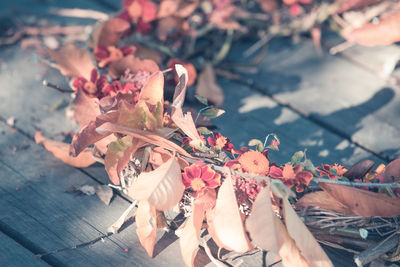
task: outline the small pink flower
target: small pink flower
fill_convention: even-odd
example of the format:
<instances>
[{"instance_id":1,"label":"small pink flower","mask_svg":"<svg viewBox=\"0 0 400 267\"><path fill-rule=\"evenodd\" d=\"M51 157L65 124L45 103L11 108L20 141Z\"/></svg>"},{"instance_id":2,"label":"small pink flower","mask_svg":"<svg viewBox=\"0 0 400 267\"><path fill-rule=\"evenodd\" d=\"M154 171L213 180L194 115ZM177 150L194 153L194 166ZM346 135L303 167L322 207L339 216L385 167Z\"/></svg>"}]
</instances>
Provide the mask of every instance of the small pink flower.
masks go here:
<instances>
[{"instance_id":1,"label":"small pink flower","mask_svg":"<svg viewBox=\"0 0 400 267\"><path fill-rule=\"evenodd\" d=\"M204 193L206 189L210 188L212 189L217 187L221 185L221 175L215 172L211 167L200 161L197 162L188 167L184 168L184 172L182 175L184 184L186 188L191 188L195 193L196 198L200 196Z\"/></svg>"},{"instance_id":2,"label":"small pink flower","mask_svg":"<svg viewBox=\"0 0 400 267\"><path fill-rule=\"evenodd\" d=\"M132 46L126 46L118 48L114 46L102 47L104 46L98 46L95 48L94 55L95 57L98 62L99 67L102 68L106 67L107 65L113 62L121 60L124 56L135 53L136 47Z\"/></svg>"},{"instance_id":3,"label":"small pink flower","mask_svg":"<svg viewBox=\"0 0 400 267\"><path fill-rule=\"evenodd\" d=\"M115 81L111 84L109 84L103 88L102 92L104 93L102 94L108 95L112 97L116 96L119 92L120 93L126 94L131 92L136 93L136 96L138 96L137 92L140 90L134 86L133 83L125 83L121 84L119 81ZM137 100L138 99L135 99L135 103Z\"/></svg>"},{"instance_id":4,"label":"small pink flower","mask_svg":"<svg viewBox=\"0 0 400 267\"><path fill-rule=\"evenodd\" d=\"M297 185L296 190L303 190L301 186L299 185L303 184L307 186L309 185L313 177L312 173L311 173L307 171L303 171L303 167L301 165L294 167L290 164L286 164L286 165L278 167L274 165L271 165L270 169L269 174L270 177L282 180L284 184L288 186L290 188L294 186L295 185Z\"/></svg>"},{"instance_id":5,"label":"small pink flower","mask_svg":"<svg viewBox=\"0 0 400 267\"><path fill-rule=\"evenodd\" d=\"M216 150L221 151L219 150L224 150L231 153L234 148L233 144L230 143L230 139L224 136L219 133L213 132L213 136L208 137L207 140L210 146L211 146Z\"/></svg>"}]
</instances>

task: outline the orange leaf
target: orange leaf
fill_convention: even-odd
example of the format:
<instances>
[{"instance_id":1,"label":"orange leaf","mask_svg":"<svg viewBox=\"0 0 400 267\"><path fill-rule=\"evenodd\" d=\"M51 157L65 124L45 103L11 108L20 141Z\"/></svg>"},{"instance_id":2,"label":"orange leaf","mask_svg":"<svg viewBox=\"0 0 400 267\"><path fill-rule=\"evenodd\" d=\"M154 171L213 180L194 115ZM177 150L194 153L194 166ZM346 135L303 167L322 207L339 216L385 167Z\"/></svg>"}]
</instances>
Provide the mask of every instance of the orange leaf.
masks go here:
<instances>
[{"instance_id":1,"label":"orange leaf","mask_svg":"<svg viewBox=\"0 0 400 267\"><path fill-rule=\"evenodd\" d=\"M318 192L314 192L308 193L302 197L296 202L296 206L299 207L307 207L312 206L321 208L329 210L335 211L346 214L352 214L352 211L348 208L333 198L328 194L324 191L316 191Z\"/></svg>"},{"instance_id":2,"label":"orange leaf","mask_svg":"<svg viewBox=\"0 0 400 267\"><path fill-rule=\"evenodd\" d=\"M157 229L157 216L155 207L149 204L146 200L139 201L138 207L135 218L137 227L136 231L139 238L140 242L150 257L153 257L154 245L155 245Z\"/></svg>"},{"instance_id":3,"label":"orange leaf","mask_svg":"<svg viewBox=\"0 0 400 267\"><path fill-rule=\"evenodd\" d=\"M88 53L85 48L76 46L72 44L68 44L57 50L49 50L48 52L52 60L56 62L56 66L60 71L63 75L68 76L75 78L79 77L83 77L90 81L91 72L95 67L92 62Z\"/></svg>"},{"instance_id":4,"label":"orange leaf","mask_svg":"<svg viewBox=\"0 0 400 267\"><path fill-rule=\"evenodd\" d=\"M214 70L211 64L207 63L198 78L198 81L196 89L196 94L200 96L204 97L213 103L217 106L221 106L223 104L224 100L224 95L222 90L218 84L217 84L215 75Z\"/></svg>"},{"instance_id":5,"label":"orange leaf","mask_svg":"<svg viewBox=\"0 0 400 267\"><path fill-rule=\"evenodd\" d=\"M216 194L215 190L207 190L207 192L199 198L194 201L192 212L191 216L187 220L181 234L179 241L180 243L181 253L184 261L187 266L194 266L194 261L197 251L199 245L199 241L200 233L201 228L205 214L206 209L212 208L215 204Z\"/></svg>"},{"instance_id":6,"label":"orange leaf","mask_svg":"<svg viewBox=\"0 0 400 267\"><path fill-rule=\"evenodd\" d=\"M136 73L139 71L143 71L152 73L155 72L159 71L159 68L156 62L150 59L145 59L141 60L141 59L131 54L129 54L122 59L118 61L114 62L111 63L109 67L109 73L112 78L116 79L120 78L120 76L124 74L127 69L129 69L131 73Z\"/></svg>"},{"instance_id":7,"label":"orange leaf","mask_svg":"<svg viewBox=\"0 0 400 267\"><path fill-rule=\"evenodd\" d=\"M95 163L95 161L92 155L92 151L90 149L86 149L77 157L73 157L69 155L69 151L70 145L62 142L53 140L46 137L42 135L41 131L36 132L34 137L37 144L42 143L47 150L53 153L54 156L62 161L67 164L76 167L80 168L87 167Z\"/></svg>"},{"instance_id":8,"label":"orange leaf","mask_svg":"<svg viewBox=\"0 0 400 267\"><path fill-rule=\"evenodd\" d=\"M301 253L307 261L311 266L328 267L333 267L333 264L308 229L303 222L298 216L292 207L287 198L283 198L283 203L285 222L288 233L292 237Z\"/></svg>"},{"instance_id":9,"label":"orange leaf","mask_svg":"<svg viewBox=\"0 0 400 267\"><path fill-rule=\"evenodd\" d=\"M90 97L82 90L78 90L76 94L76 96L74 100L74 114L77 121L81 128L85 126L96 119L96 116L100 115L99 100L99 99L94 97Z\"/></svg>"},{"instance_id":10,"label":"orange leaf","mask_svg":"<svg viewBox=\"0 0 400 267\"><path fill-rule=\"evenodd\" d=\"M333 198L340 202L346 207L351 210L353 214L359 215L365 217L379 216L382 217L395 217L400 215L400 199L393 199L386 195L363 190L352 187L335 184L327 183L319 183L319 186Z\"/></svg>"},{"instance_id":11,"label":"orange leaf","mask_svg":"<svg viewBox=\"0 0 400 267\"><path fill-rule=\"evenodd\" d=\"M362 26L344 34L344 38L350 42L354 42L360 45L368 46L387 45L400 41L400 12L397 12L392 15L386 18L384 18L377 23L368 23Z\"/></svg>"},{"instance_id":12,"label":"orange leaf","mask_svg":"<svg viewBox=\"0 0 400 267\"><path fill-rule=\"evenodd\" d=\"M225 179L219 190L215 207L211 212L207 213L207 220L209 227L209 231L212 237L217 244L229 250L232 250L238 252L245 252L251 249L252 247L248 239L244 229L233 186L230 175L228 175Z\"/></svg>"},{"instance_id":13,"label":"orange leaf","mask_svg":"<svg viewBox=\"0 0 400 267\"><path fill-rule=\"evenodd\" d=\"M132 186L128 190L128 195L137 200L146 200L158 210L168 210L175 206L179 202L182 197L185 187L182 181L181 170L176 158L173 157L158 168L150 172L142 172Z\"/></svg>"}]
</instances>

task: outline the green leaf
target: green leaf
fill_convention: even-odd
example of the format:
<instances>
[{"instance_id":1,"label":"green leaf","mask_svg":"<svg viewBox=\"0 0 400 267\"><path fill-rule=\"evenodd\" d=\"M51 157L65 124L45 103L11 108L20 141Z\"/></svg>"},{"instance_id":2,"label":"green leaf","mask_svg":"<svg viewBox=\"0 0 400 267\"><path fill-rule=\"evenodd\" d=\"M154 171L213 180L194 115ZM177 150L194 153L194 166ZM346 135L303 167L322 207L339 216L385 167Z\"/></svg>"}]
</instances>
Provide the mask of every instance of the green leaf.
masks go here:
<instances>
[{"instance_id":1,"label":"green leaf","mask_svg":"<svg viewBox=\"0 0 400 267\"><path fill-rule=\"evenodd\" d=\"M224 113L226 112L224 110L212 107L204 111L202 111L202 115L203 115L211 119L218 117Z\"/></svg>"},{"instance_id":2,"label":"green leaf","mask_svg":"<svg viewBox=\"0 0 400 267\"><path fill-rule=\"evenodd\" d=\"M304 170L309 171L313 173L317 170L316 169L311 160L307 159L304 162Z\"/></svg>"},{"instance_id":3,"label":"green leaf","mask_svg":"<svg viewBox=\"0 0 400 267\"><path fill-rule=\"evenodd\" d=\"M336 176L337 176L337 170L333 168L331 168L330 171L332 173Z\"/></svg>"},{"instance_id":4,"label":"green leaf","mask_svg":"<svg viewBox=\"0 0 400 267\"><path fill-rule=\"evenodd\" d=\"M197 130L203 135L211 135L212 133L213 132L208 129L209 128L203 127L198 127Z\"/></svg>"},{"instance_id":5,"label":"green leaf","mask_svg":"<svg viewBox=\"0 0 400 267\"><path fill-rule=\"evenodd\" d=\"M204 97L197 95L195 95L195 97L198 101L204 105L208 106L206 105L208 105L208 100Z\"/></svg>"},{"instance_id":6,"label":"green leaf","mask_svg":"<svg viewBox=\"0 0 400 267\"><path fill-rule=\"evenodd\" d=\"M290 164L293 166L296 166L300 164L303 159L305 155L306 154L302 151L299 151L297 152L292 156Z\"/></svg>"},{"instance_id":7,"label":"green leaf","mask_svg":"<svg viewBox=\"0 0 400 267\"><path fill-rule=\"evenodd\" d=\"M279 147L276 145L268 145L268 146L264 148L268 149L276 151L279 151Z\"/></svg>"},{"instance_id":8,"label":"green leaf","mask_svg":"<svg viewBox=\"0 0 400 267\"><path fill-rule=\"evenodd\" d=\"M190 146L202 152L206 152L210 150L201 140L197 140L195 141L190 141Z\"/></svg>"},{"instance_id":9,"label":"green leaf","mask_svg":"<svg viewBox=\"0 0 400 267\"><path fill-rule=\"evenodd\" d=\"M257 146L261 144L262 146L263 144L260 140L256 139L251 139L248 144L248 146Z\"/></svg>"}]
</instances>

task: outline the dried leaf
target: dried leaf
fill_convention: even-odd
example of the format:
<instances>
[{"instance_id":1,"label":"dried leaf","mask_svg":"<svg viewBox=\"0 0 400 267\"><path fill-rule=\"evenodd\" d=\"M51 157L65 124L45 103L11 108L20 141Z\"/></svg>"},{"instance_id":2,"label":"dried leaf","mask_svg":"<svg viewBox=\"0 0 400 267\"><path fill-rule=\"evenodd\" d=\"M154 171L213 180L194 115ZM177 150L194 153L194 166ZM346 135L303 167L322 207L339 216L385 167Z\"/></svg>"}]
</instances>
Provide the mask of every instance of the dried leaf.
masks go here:
<instances>
[{"instance_id":1,"label":"dried leaf","mask_svg":"<svg viewBox=\"0 0 400 267\"><path fill-rule=\"evenodd\" d=\"M399 182L400 180L400 158L397 159L389 163L386 167L383 174L385 181L385 182L390 183Z\"/></svg>"},{"instance_id":2,"label":"dried leaf","mask_svg":"<svg viewBox=\"0 0 400 267\"><path fill-rule=\"evenodd\" d=\"M159 123L155 117L151 112L147 104L143 101L139 101L136 105L133 106L125 103L121 103L119 110L119 115L118 119L117 124L123 126L136 129L147 129L153 132L158 126L159 128ZM161 112L155 109L157 113ZM161 104L157 105L161 107Z\"/></svg>"},{"instance_id":3,"label":"dried leaf","mask_svg":"<svg viewBox=\"0 0 400 267\"><path fill-rule=\"evenodd\" d=\"M180 200L183 194L185 187L182 181L181 170L178 162L176 158L172 158L158 168L150 172L142 172L132 186L128 190L128 195L137 200L146 200L158 210L168 210L175 206Z\"/></svg>"},{"instance_id":4,"label":"dried leaf","mask_svg":"<svg viewBox=\"0 0 400 267\"><path fill-rule=\"evenodd\" d=\"M400 215L400 199L393 199L386 195L363 190L352 187L335 184L327 183L319 183L319 186L332 197L341 203L346 207L351 210L353 214L359 215L365 217L379 216L382 217L395 217Z\"/></svg>"},{"instance_id":5,"label":"dried leaf","mask_svg":"<svg viewBox=\"0 0 400 267\"><path fill-rule=\"evenodd\" d=\"M203 195L194 201L192 212L191 216L187 220L180 236L179 242L180 242L181 253L184 261L187 266L194 266L194 261L197 251L199 244L199 240L201 227L205 216L205 211L211 208L215 205L216 195L215 190L209 190Z\"/></svg>"},{"instance_id":6,"label":"dried leaf","mask_svg":"<svg viewBox=\"0 0 400 267\"><path fill-rule=\"evenodd\" d=\"M53 153L54 156L62 161L67 164L75 167L82 168L87 167L91 165L96 162L93 157L92 150L88 149L83 150L81 154L77 157L72 157L69 153L70 145L62 142L53 140L46 137L42 135L43 134L39 131L35 133L35 141L37 144L42 143L47 150Z\"/></svg>"},{"instance_id":7,"label":"dried leaf","mask_svg":"<svg viewBox=\"0 0 400 267\"><path fill-rule=\"evenodd\" d=\"M363 160L355 164L346 172L342 175L351 180L359 179L363 179L366 174L372 169L375 164L375 162L371 160Z\"/></svg>"},{"instance_id":8,"label":"dried leaf","mask_svg":"<svg viewBox=\"0 0 400 267\"><path fill-rule=\"evenodd\" d=\"M246 222L246 228L248 231L252 240L256 245L264 250L272 252L278 254L280 245L279 243L278 232L279 228L275 224L275 218L277 215L273 212L270 195L270 187L268 182L268 185L260 191L252 207L251 213Z\"/></svg>"},{"instance_id":9,"label":"dried leaf","mask_svg":"<svg viewBox=\"0 0 400 267\"><path fill-rule=\"evenodd\" d=\"M90 97L82 90L78 90L76 94L76 96L74 100L74 114L77 121L81 128L85 126L96 119L96 116L100 115L99 100L98 98Z\"/></svg>"},{"instance_id":10,"label":"dried leaf","mask_svg":"<svg viewBox=\"0 0 400 267\"><path fill-rule=\"evenodd\" d=\"M352 211L348 208L333 198L328 194L324 191L319 191L315 192L307 193L296 202L296 207L311 207L309 206L317 207L338 212L346 214L352 214Z\"/></svg>"},{"instance_id":11,"label":"dried leaf","mask_svg":"<svg viewBox=\"0 0 400 267\"><path fill-rule=\"evenodd\" d=\"M217 244L229 250L232 250L238 252L246 252L252 248L250 243L244 230L243 224L237 202L230 175L226 177L219 190L215 208L209 213L207 213L207 220L209 227L209 231L212 237Z\"/></svg>"},{"instance_id":12,"label":"dried leaf","mask_svg":"<svg viewBox=\"0 0 400 267\"><path fill-rule=\"evenodd\" d=\"M207 63L204 68L202 72L199 74L198 81L196 89L196 94L205 98L216 105L216 106L220 106L223 104L224 100L224 95L222 90L216 82L216 79L213 67L210 63Z\"/></svg>"},{"instance_id":13,"label":"dried leaf","mask_svg":"<svg viewBox=\"0 0 400 267\"><path fill-rule=\"evenodd\" d=\"M115 112L111 112L97 116L95 121L92 121L83 128L73 137L70 148L70 152L71 156L75 157L84 150L88 146L95 143L112 134L112 132L105 131L101 132L97 131L97 128L106 122L114 122L117 120L118 112L113 111Z\"/></svg>"},{"instance_id":14,"label":"dried leaf","mask_svg":"<svg viewBox=\"0 0 400 267\"><path fill-rule=\"evenodd\" d=\"M298 216L292 207L287 198L284 198L283 201L284 214L286 227L289 234L296 244L301 253L307 261L311 266L328 267L333 267L333 264L308 229L303 222Z\"/></svg>"},{"instance_id":15,"label":"dried leaf","mask_svg":"<svg viewBox=\"0 0 400 267\"><path fill-rule=\"evenodd\" d=\"M387 45L400 41L400 12L397 12L388 17L382 19L377 23L368 23L364 25L349 32L344 32L344 37L347 41L356 43L360 45L368 46Z\"/></svg>"},{"instance_id":16,"label":"dried leaf","mask_svg":"<svg viewBox=\"0 0 400 267\"><path fill-rule=\"evenodd\" d=\"M156 62L151 59L144 59L142 60L138 57L133 56L135 55L129 54L122 59L118 61L114 62L111 63L108 69L109 73L112 78L117 79L121 77L125 72L125 71L129 69L131 73L137 73L138 71L142 71L152 73L159 71L159 68Z\"/></svg>"},{"instance_id":17,"label":"dried leaf","mask_svg":"<svg viewBox=\"0 0 400 267\"><path fill-rule=\"evenodd\" d=\"M163 108L164 104L164 77L162 72L155 72L148 80L147 82L141 90L139 97L139 101L145 101L149 108L153 110L152 113L156 119L158 128L162 127L163 118L164 112Z\"/></svg>"},{"instance_id":18,"label":"dried leaf","mask_svg":"<svg viewBox=\"0 0 400 267\"><path fill-rule=\"evenodd\" d=\"M130 26L129 22L119 18L112 18L99 27L98 32L93 35L95 35L94 40L95 47L97 45L105 47L117 45L120 39L124 33L125 32L130 28Z\"/></svg>"},{"instance_id":19,"label":"dried leaf","mask_svg":"<svg viewBox=\"0 0 400 267\"><path fill-rule=\"evenodd\" d=\"M176 64L175 66L175 70L178 76L179 81L175 89L173 98L173 102L172 106L175 108L181 108L183 104L185 99L186 91L188 80L188 73L186 69L181 65L180 64Z\"/></svg>"},{"instance_id":20,"label":"dried leaf","mask_svg":"<svg viewBox=\"0 0 400 267\"><path fill-rule=\"evenodd\" d=\"M109 186L105 185L97 185L94 187L97 195L102 202L108 206L110 203L113 196L113 191Z\"/></svg>"},{"instance_id":21,"label":"dried leaf","mask_svg":"<svg viewBox=\"0 0 400 267\"><path fill-rule=\"evenodd\" d=\"M102 125L97 130L101 132L107 133L109 134L113 132L132 136L145 142L159 146L169 150L177 152L189 158L194 158L189 154L182 148L173 142L159 135L150 133L151 132L130 128L121 126L107 122Z\"/></svg>"},{"instance_id":22,"label":"dried leaf","mask_svg":"<svg viewBox=\"0 0 400 267\"><path fill-rule=\"evenodd\" d=\"M150 152L149 163L150 163L156 168L157 168L169 160L173 157L173 154L167 150L163 148L159 147L154 147ZM177 159L181 169L183 169L188 166L189 166L189 163L184 159L180 157L177 157Z\"/></svg>"},{"instance_id":23,"label":"dried leaf","mask_svg":"<svg viewBox=\"0 0 400 267\"><path fill-rule=\"evenodd\" d=\"M136 231L139 238L140 242L150 257L153 257L154 245L155 245L157 229L157 221L156 208L150 204L147 200L143 200L139 202L137 211L136 212L136 223L137 227Z\"/></svg>"},{"instance_id":24,"label":"dried leaf","mask_svg":"<svg viewBox=\"0 0 400 267\"><path fill-rule=\"evenodd\" d=\"M56 62L57 67L63 75L68 76L75 78L79 77L83 77L90 81L91 71L95 68L86 49L82 47L78 47L72 44L68 44L57 50L49 50L48 52L52 60Z\"/></svg>"},{"instance_id":25,"label":"dried leaf","mask_svg":"<svg viewBox=\"0 0 400 267\"><path fill-rule=\"evenodd\" d=\"M120 183L120 178L119 176L120 172L117 168L119 162L124 156L125 158L124 162L128 163L130 158L131 153L136 151L138 147L138 140L133 141L131 136L125 136L113 142L109 143L107 151L104 160L105 164L105 168L112 183L119 185ZM130 148L134 148L129 150L130 154L125 154L125 151ZM128 158L128 160L125 159Z\"/></svg>"},{"instance_id":26,"label":"dried leaf","mask_svg":"<svg viewBox=\"0 0 400 267\"><path fill-rule=\"evenodd\" d=\"M182 131L184 133L190 138L191 138L193 142L199 141L199 142L203 143L198 133L192 117L190 112L189 112L184 115L183 116L182 109L179 108L174 111L172 116L171 118L173 121Z\"/></svg>"}]
</instances>

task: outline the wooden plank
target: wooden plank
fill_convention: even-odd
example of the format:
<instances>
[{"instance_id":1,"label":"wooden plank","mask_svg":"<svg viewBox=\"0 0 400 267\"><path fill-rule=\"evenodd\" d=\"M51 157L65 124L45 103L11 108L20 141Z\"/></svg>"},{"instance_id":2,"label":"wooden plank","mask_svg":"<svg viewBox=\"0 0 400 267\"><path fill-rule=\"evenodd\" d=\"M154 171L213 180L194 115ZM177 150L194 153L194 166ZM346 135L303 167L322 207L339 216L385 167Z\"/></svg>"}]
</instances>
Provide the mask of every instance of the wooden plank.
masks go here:
<instances>
[{"instance_id":1,"label":"wooden plank","mask_svg":"<svg viewBox=\"0 0 400 267\"><path fill-rule=\"evenodd\" d=\"M31 251L28 250L0 231L0 264L4 266L6 265L9 266L33 266L38 267L49 266L47 263L34 256Z\"/></svg>"},{"instance_id":2,"label":"wooden plank","mask_svg":"<svg viewBox=\"0 0 400 267\"><path fill-rule=\"evenodd\" d=\"M317 55L312 44L303 42L294 45L280 40L281 45L275 54L273 50L258 66L260 72L252 77L258 89L272 95L281 102L294 106L312 119L318 121L322 126L330 128L334 131L355 141L368 148L391 158L399 157L400 153L400 126L398 112L400 97L397 86L387 87L384 81L369 71L340 57L336 57L326 54L321 57Z\"/></svg>"},{"instance_id":3,"label":"wooden plank","mask_svg":"<svg viewBox=\"0 0 400 267\"><path fill-rule=\"evenodd\" d=\"M249 140L253 138L259 139L263 141L266 135L270 133L276 133L281 139L280 151L276 152L272 150L269 154L270 160L275 161L280 164L288 162L293 154L297 151L307 149L307 157L317 165L324 163L333 163L338 162L350 166L360 160L368 158L382 163L382 160L329 131L302 117L291 110L285 107L280 106L269 97L254 91L245 86L220 78L219 83L224 89L226 101L223 107L227 112L215 120L215 124L220 128L222 133L231 139L234 144L242 145L246 145Z\"/></svg>"}]
</instances>

